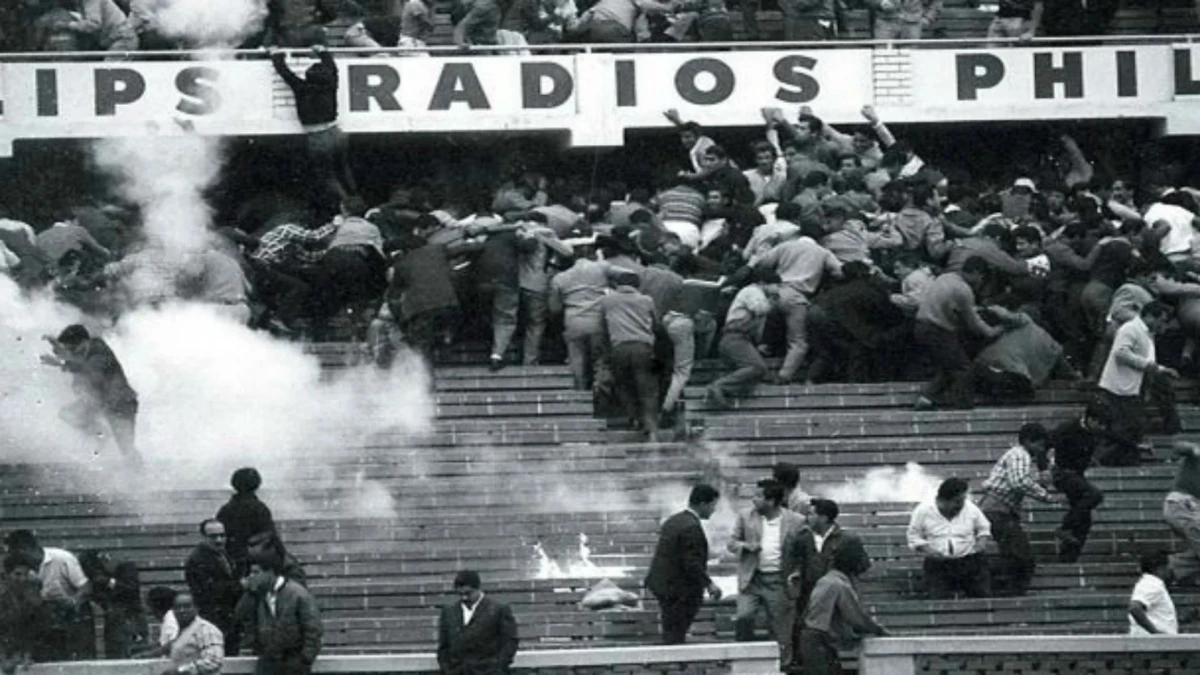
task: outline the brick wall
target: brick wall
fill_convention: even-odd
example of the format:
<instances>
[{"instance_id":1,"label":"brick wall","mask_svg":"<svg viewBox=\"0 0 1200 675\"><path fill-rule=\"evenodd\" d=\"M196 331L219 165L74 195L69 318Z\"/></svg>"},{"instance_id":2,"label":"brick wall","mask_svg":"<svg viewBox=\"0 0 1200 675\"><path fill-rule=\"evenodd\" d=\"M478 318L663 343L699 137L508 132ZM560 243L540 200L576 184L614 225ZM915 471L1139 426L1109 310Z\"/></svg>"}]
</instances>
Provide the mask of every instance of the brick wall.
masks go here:
<instances>
[{"instance_id":1,"label":"brick wall","mask_svg":"<svg viewBox=\"0 0 1200 675\"><path fill-rule=\"evenodd\" d=\"M1158 675L1182 675L1186 673L1200 673L1200 655L1191 653L1091 653L1087 654L1005 654L921 655L916 657L916 673L932 675Z\"/></svg>"},{"instance_id":2,"label":"brick wall","mask_svg":"<svg viewBox=\"0 0 1200 675\"><path fill-rule=\"evenodd\" d=\"M908 48L879 47L873 50L873 71L874 99L875 105L911 105L912 69L910 52Z\"/></svg>"}]
</instances>

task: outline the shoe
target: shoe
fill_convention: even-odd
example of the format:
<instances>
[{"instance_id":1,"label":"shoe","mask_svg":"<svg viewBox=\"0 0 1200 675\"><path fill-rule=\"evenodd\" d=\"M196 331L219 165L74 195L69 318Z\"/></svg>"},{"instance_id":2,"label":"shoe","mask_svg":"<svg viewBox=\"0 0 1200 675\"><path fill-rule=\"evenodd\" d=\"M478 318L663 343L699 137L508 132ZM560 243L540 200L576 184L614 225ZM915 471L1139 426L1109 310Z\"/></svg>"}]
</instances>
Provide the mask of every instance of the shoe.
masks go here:
<instances>
[{"instance_id":1,"label":"shoe","mask_svg":"<svg viewBox=\"0 0 1200 675\"><path fill-rule=\"evenodd\" d=\"M920 396L914 405L912 410L919 411L928 411L933 410L937 407L932 400L925 396Z\"/></svg>"},{"instance_id":2,"label":"shoe","mask_svg":"<svg viewBox=\"0 0 1200 675\"><path fill-rule=\"evenodd\" d=\"M731 407L731 403L722 391L718 388L710 385L706 390L706 397L710 406L722 409L727 409Z\"/></svg>"},{"instance_id":3,"label":"shoe","mask_svg":"<svg viewBox=\"0 0 1200 675\"><path fill-rule=\"evenodd\" d=\"M490 359L489 368L490 372L496 372L504 368L503 358L498 356L493 355Z\"/></svg>"}]
</instances>

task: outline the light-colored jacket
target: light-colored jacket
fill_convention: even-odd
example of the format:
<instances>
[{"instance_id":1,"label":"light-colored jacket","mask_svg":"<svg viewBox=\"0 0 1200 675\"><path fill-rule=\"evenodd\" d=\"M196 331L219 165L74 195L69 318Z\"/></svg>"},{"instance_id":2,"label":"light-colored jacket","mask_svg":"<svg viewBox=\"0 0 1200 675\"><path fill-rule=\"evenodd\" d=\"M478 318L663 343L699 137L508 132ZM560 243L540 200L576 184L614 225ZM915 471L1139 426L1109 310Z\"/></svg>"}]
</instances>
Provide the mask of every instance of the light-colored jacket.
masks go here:
<instances>
[{"instance_id":1,"label":"light-colored jacket","mask_svg":"<svg viewBox=\"0 0 1200 675\"><path fill-rule=\"evenodd\" d=\"M763 516L753 508L739 515L728 549L731 552L740 554L738 573L738 587L740 592L747 587L758 567L763 533ZM780 542L781 550L780 573L785 580L795 570L799 562L793 554L796 540L807 528L804 517L787 508L781 510Z\"/></svg>"}]
</instances>

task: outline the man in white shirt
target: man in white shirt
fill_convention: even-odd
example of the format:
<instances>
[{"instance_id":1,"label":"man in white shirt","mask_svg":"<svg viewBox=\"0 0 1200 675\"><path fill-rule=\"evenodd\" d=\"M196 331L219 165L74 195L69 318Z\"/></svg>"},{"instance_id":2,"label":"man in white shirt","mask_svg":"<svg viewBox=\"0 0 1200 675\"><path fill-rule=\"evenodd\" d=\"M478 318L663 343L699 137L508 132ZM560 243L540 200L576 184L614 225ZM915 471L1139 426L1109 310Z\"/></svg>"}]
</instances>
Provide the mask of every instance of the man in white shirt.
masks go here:
<instances>
[{"instance_id":1,"label":"man in white shirt","mask_svg":"<svg viewBox=\"0 0 1200 675\"><path fill-rule=\"evenodd\" d=\"M1129 616L1130 635L1178 634L1178 621L1175 607L1165 584L1171 577L1170 556L1164 551L1158 550L1143 554L1140 562L1142 575L1133 590L1128 612Z\"/></svg>"},{"instance_id":2,"label":"man in white shirt","mask_svg":"<svg viewBox=\"0 0 1200 675\"><path fill-rule=\"evenodd\" d=\"M1111 412L1110 436L1114 437L1113 442L1104 444L1098 452L1097 461L1104 465L1136 465L1139 461L1139 444L1143 441L1145 413L1142 392L1147 377L1179 378L1179 374L1174 369L1157 364L1154 336L1168 320L1168 308L1161 303L1151 302L1143 307L1139 316L1133 317L1118 329L1099 381L1102 400Z\"/></svg>"},{"instance_id":3,"label":"man in white shirt","mask_svg":"<svg viewBox=\"0 0 1200 675\"><path fill-rule=\"evenodd\" d=\"M1157 239L1160 252L1174 263L1186 262L1192 257L1193 241L1196 237L1196 215L1193 211L1196 201L1187 193L1171 189L1165 192L1158 201L1149 207L1142 219Z\"/></svg>"},{"instance_id":4,"label":"man in white shirt","mask_svg":"<svg viewBox=\"0 0 1200 675\"><path fill-rule=\"evenodd\" d=\"M5 539L8 556L20 561L36 571L41 584L41 596L53 609L62 638L53 645L52 660L87 660L95 657L94 624L89 599L92 593L92 587L75 555L61 548L43 547L32 531L23 529L11 532Z\"/></svg>"},{"instance_id":5,"label":"man in white shirt","mask_svg":"<svg viewBox=\"0 0 1200 675\"><path fill-rule=\"evenodd\" d=\"M798 536L806 529L803 516L784 507L785 491L784 485L771 477L758 482L752 509L740 514L727 549L739 555L737 610L735 618L735 632L737 641L754 641L756 617L761 609L766 615L769 634L779 641L781 662L785 667L792 662L793 648L792 634L795 615L797 589L785 583L785 579L796 570L798 561L793 554Z\"/></svg>"},{"instance_id":6,"label":"man in white shirt","mask_svg":"<svg viewBox=\"0 0 1200 675\"><path fill-rule=\"evenodd\" d=\"M912 512L907 534L909 548L924 556L924 575L930 599L947 599L960 592L969 597L986 597L990 595L990 573L984 554L984 548L991 535L990 523L979 508L968 499L968 482L959 478L949 478L940 485L935 501L920 504Z\"/></svg>"}]
</instances>

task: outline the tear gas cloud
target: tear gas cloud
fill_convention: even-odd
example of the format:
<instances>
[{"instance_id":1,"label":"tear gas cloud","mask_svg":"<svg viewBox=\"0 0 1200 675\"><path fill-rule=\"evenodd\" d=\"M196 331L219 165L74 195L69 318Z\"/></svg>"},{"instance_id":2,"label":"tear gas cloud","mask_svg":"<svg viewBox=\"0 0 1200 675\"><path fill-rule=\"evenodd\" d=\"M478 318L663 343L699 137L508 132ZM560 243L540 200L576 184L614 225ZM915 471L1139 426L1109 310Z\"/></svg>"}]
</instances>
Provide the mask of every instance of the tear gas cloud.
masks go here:
<instances>
[{"instance_id":1,"label":"tear gas cloud","mask_svg":"<svg viewBox=\"0 0 1200 675\"><path fill-rule=\"evenodd\" d=\"M428 431L433 412L425 375L415 357L404 357L389 371L354 369L333 380L322 379L319 362L296 346L234 323L201 305L172 304L157 310L138 310L125 315L106 337L139 395L138 447L147 463L147 481L123 470L112 445L95 455L96 444L58 419L58 411L75 400L68 374L40 364L37 355L49 352L40 335L57 332L78 316L44 297L22 298L11 281L0 277L0 403L0 435L4 462L62 463L66 469L99 465L107 470L87 472L88 486L109 497L131 500L149 520L170 516L172 505L154 497L179 488L223 490L233 469L254 464L264 475L264 495L282 517L311 514L313 495L324 505L330 496L321 492L339 484L344 490L327 509L348 517L395 517L396 503L387 487L350 470L369 431L385 427L412 438ZM84 321L95 331L97 322Z\"/></svg>"},{"instance_id":2,"label":"tear gas cloud","mask_svg":"<svg viewBox=\"0 0 1200 675\"><path fill-rule=\"evenodd\" d=\"M195 48L234 48L260 30L267 15L267 0L134 0L134 9L147 18L154 31L167 38L184 42L187 46Z\"/></svg>"},{"instance_id":3,"label":"tear gas cloud","mask_svg":"<svg viewBox=\"0 0 1200 675\"><path fill-rule=\"evenodd\" d=\"M174 301L157 308L142 307L125 311L116 323L79 316L79 312L47 295L22 295L7 277L0 279L0 441L3 461L62 462L66 469L60 489L80 482L109 498L130 501L147 519L171 519L205 508L187 500L161 499L162 491L183 488L225 490L230 472L240 466L255 465L264 473L264 496L281 517L309 515L314 511L352 517L396 517L397 504L388 487L351 468L367 453L360 448L371 431L393 429L393 444L430 430L433 411L427 376L414 355L404 352L390 371L351 368L332 379L323 377L319 361L296 346L221 318L212 307ZM110 178L115 195L139 208L141 249L123 283L136 287L143 271L157 283L182 269L188 255L209 246L212 212L203 195L221 176L221 139L188 135L108 140L93 146L93 166ZM58 418L58 411L75 400L68 374L39 364L38 356L50 349L40 338L80 321L109 342L139 395L138 448L147 463L146 481L123 469L112 445L97 455L97 440L84 437Z\"/></svg>"},{"instance_id":4,"label":"tear gas cloud","mask_svg":"<svg viewBox=\"0 0 1200 675\"><path fill-rule=\"evenodd\" d=\"M920 465L914 462L908 462L902 469L892 466L877 467L869 470L863 477L836 484L824 484L813 486L811 491L816 495L842 503L879 503L888 502L905 503L922 502L935 495L943 479L928 472Z\"/></svg>"}]
</instances>

